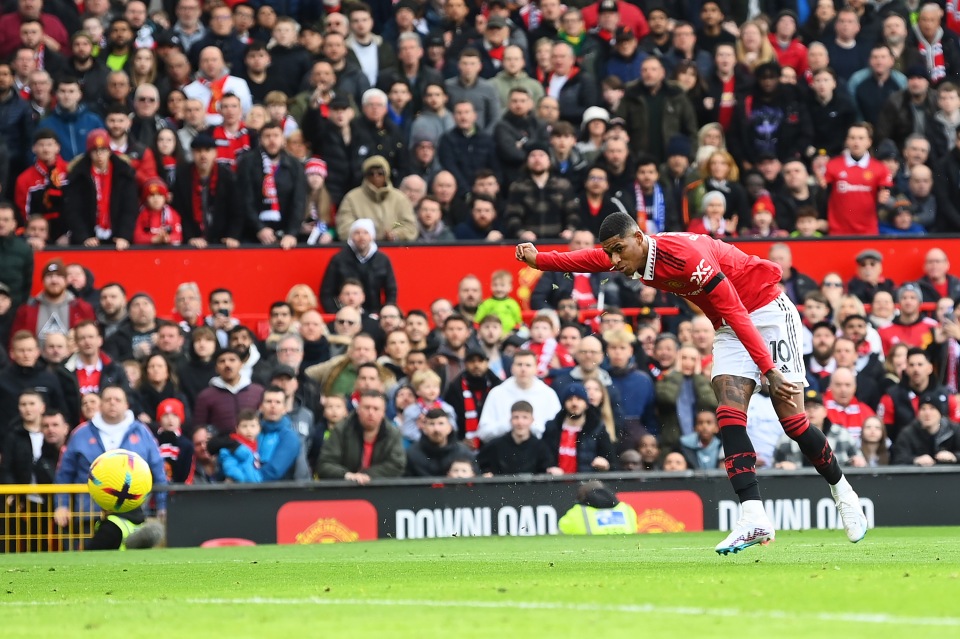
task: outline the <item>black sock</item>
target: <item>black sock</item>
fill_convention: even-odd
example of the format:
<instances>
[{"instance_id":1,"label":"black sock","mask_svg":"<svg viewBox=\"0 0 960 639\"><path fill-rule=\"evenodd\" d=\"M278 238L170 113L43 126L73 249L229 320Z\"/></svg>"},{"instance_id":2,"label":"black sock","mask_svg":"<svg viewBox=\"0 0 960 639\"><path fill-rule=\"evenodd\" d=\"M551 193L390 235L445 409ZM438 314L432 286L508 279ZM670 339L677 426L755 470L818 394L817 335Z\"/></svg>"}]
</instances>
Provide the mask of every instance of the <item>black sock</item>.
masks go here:
<instances>
[{"instance_id":1,"label":"black sock","mask_svg":"<svg viewBox=\"0 0 960 639\"><path fill-rule=\"evenodd\" d=\"M717 414L721 439L725 455L725 467L730 481L741 503L747 501L760 499L760 492L755 470L756 466L756 454L746 430L746 414L742 411L726 406L722 406L717 409Z\"/></svg>"},{"instance_id":2,"label":"black sock","mask_svg":"<svg viewBox=\"0 0 960 639\"><path fill-rule=\"evenodd\" d=\"M807 416L802 413L780 420L787 435L797 443L801 451L807 459L811 461L819 474L825 478L830 485L836 485L842 477L842 472L825 435L819 428L811 427Z\"/></svg>"}]
</instances>

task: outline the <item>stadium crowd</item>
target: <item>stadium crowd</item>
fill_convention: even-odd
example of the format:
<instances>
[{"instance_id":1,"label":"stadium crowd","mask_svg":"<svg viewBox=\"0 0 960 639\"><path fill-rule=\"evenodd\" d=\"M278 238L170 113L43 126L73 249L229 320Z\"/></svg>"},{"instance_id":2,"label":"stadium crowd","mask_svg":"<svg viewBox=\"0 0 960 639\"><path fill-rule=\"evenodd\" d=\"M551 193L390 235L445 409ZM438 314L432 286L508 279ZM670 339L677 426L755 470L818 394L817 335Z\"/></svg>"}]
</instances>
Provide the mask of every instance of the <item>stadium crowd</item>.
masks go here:
<instances>
[{"instance_id":1,"label":"stadium crowd","mask_svg":"<svg viewBox=\"0 0 960 639\"><path fill-rule=\"evenodd\" d=\"M960 43L960 13L908 0L796 3L657 2L504 2L261 2L16 0L0 19L0 141L0 324L0 342L10 348L0 373L0 413L3 446L0 481L23 481L54 468L70 428L91 420L107 447L137 422L151 427L174 482L344 478L361 483L386 476L712 468L722 459L709 377L714 326L683 301L618 275L544 273L532 288L534 319L524 324L510 272L496 272L490 283L464 276L455 302L440 298L427 309L398 309L396 277L378 243L564 239L572 249L592 246L601 221L614 210L635 215L645 232L688 231L720 238L907 235L960 232ZM954 314L960 286L942 249L928 252L920 281L893 283L873 249L856 255L857 276L848 283L830 273L818 285L793 265L788 245L776 244L768 256L784 270L783 288L804 313L810 422L824 429L838 457L850 465L956 463L960 444L960 327ZM112 282L98 288L79 251L74 263L41 259L46 246L276 245L343 244L320 284L298 284L269 308L269 329L240 324L232 291L180 284L173 317L160 317L156 300ZM762 392L750 407L750 430L761 465L795 468L800 458ZM30 297L35 257L43 262L41 294ZM114 398L104 414L101 394L119 386L126 398ZM583 312L600 306L604 314L587 322ZM641 308L636 322L619 309Z\"/></svg>"}]
</instances>

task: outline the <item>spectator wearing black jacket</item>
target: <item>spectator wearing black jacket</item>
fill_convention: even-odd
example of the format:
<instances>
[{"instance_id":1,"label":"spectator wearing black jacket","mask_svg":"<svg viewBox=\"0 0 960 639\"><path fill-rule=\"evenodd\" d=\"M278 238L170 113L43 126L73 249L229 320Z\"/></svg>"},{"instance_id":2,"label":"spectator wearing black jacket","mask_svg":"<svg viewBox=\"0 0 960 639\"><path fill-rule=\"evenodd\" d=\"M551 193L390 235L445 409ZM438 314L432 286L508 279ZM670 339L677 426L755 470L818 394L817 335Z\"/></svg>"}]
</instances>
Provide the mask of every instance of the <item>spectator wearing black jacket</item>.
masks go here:
<instances>
[{"instance_id":1,"label":"spectator wearing black jacket","mask_svg":"<svg viewBox=\"0 0 960 639\"><path fill-rule=\"evenodd\" d=\"M200 133L192 141L193 162L178 166L173 189L173 208L181 215L184 242L198 248L203 248L210 244L222 244L232 248L239 246L243 231L244 221L239 205L235 176L229 166L217 162L216 142L208 133Z\"/></svg>"},{"instance_id":2,"label":"spectator wearing black jacket","mask_svg":"<svg viewBox=\"0 0 960 639\"><path fill-rule=\"evenodd\" d=\"M396 304L397 292L397 285L392 265L389 258L379 250L375 241L373 223L367 219L359 219L351 225L346 246L330 260L324 275L320 288L321 304L325 312L334 313L340 308L336 297L346 279L354 279L360 281L363 285L365 297L365 311L377 313L383 304Z\"/></svg>"},{"instance_id":3,"label":"spectator wearing black jacket","mask_svg":"<svg viewBox=\"0 0 960 639\"><path fill-rule=\"evenodd\" d=\"M240 75L239 71L243 68L245 45L237 36L233 28L233 17L230 7L226 5L220 5L210 8L207 33L189 49L189 61L194 69L199 68L200 53L206 48L212 46L222 51L224 60L235 75Z\"/></svg>"},{"instance_id":4,"label":"spectator wearing black jacket","mask_svg":"<svg viewBox=\"0 0 960 639\"><path fill-rule=\"evenodd\" d=\"M495 127L494 134L497 155L505 178L509 180L520 173L526 161L526 148L529 143L549 144L549 135L546 125L536 118L534 111L534 101L526 87L518 86L510 90L506 111Z\"/></svg>"},{"instance_id":5,"label":"spectator wearing black jacket","mask_svg":"<svg viewBox=\"0 0 960 639\"><path fill-rule=\"evenodd\" d=\"M353 146L357 155L354 161L359 165L369 157L379 155L386 158L392 170L390 178L393 184L398 184L407 173L408 159L408 152L399 127L387 117L388 111L388 97L382 90L373 88L364 92L361 102L361 112L355 120L355 138Z\"/></svg>"},{"instance_id":6,"label":"spectator wearing black jacket","mask_svg":"<svg viewBox=\"0 0 960 639\"><path fill-rule=\"evenodd\" d=\"M892 450L892 464L928 467L936 465L957 465L960 452L960 426L947 418L947 395L938 391L925 393L919 397L917 418L906 427L895 440Z\"/></svg>"},{"instance_id":7,"label":"spectator wearing black jacket","mask_svg":"<svg viewBox=\"0 0 960 639\"><path fill-rule=\"evenodd\" d=\"M420 429L422 437L406 451L407 456L406 475L413 477L441 477L446 475L453 461L465 455L471 455L470 449L460 442L446 413L442 408L433 408L425 414Z\"/></svg>"},{"instance_id":8,"label":"spectator wearing black jacket","mask_svg":"<svg viewBox=\"0 0 960 639\"><path fill-rule=\"evenodd\" d=\"M566 273L558 272L544 272L538 281L530 298L530 305L532 309L555 308L561 300L573 297L575 290L578 297L583 297L588 286L594 299L592 306L594 306L602 288L604 289L606 307L619 306L619 298L608 294L617 289L615 285L604 288L604 280L611 279L611 273L578 273L569 278ZM594 236L591 232L584 230L576 230L571 236L568 247L572 251L594 247ZM580 278L586 283L581 285Z\"/></svg>"},{"instance_id":9,"label":"spectator wearing black jacket","mask_svg":"<svg viewBox=\"0 0 960 639\"><path fill-rule=\"evenodd\" d=\"M484 444L477 455L477 461L482 473L488 476L530 473L540 474L548 472L553 466L553 459L550 450L541 439L534 437L531 432L533 420L533 408L529 402L519 401L511 406L511 431Z\"/></svg>"},{"instance_id":10,"label":"spectator wearing black jacket","mask_svg":"<svg viewBox=\"0 0 960 639\"><path fill-rule=\"evenodd\" d=\"M489 370L488 354L480 347L468 347L465 358L465 370L449 382L443 400L453 408L456 415L458 427L457 436L460 440L466 439L473 443L477 443L473 436L479 423L479 416L490 390L501 383L500 378Z\"/></svg>"},{"instance_id":11,"label":"spectator wearing black jacket","mask_svg":"<svg viewBox=\"0 0 960 639\"><path fill-rule=\"evenodd\" d=\"M572 46L565 42L558 42L553 45L551 56L552 71L544 82L547 95L558 100L560 111L560 119L569 122L576 127L580 125L584 111L589 107L599 103L597 85L592 73L576 65L576 56Z\"/></svg>"},{"instance_id":12,"label":"spectator wearing black jacket","mask_svg":"<svg viewBox=\"0 0 960 639\"><path fill-rule=\"evenodd\" d=\"M0 139L4 140L10 157L8 174L0 175L2 185L12 185L13 179L27 167L28 157L34 126L31 107L27 100L22 99L15 87L15 77L11 65L6 62L0 62Z\"/></svg>"},{"instance_id":13,"label":"spectator wearing black jacket","mask_svg":"<svg viewBox=\"0 0 960 639\"><path fill-rule=\"evenodd\" d=\"M0 457L0 484L53 484L61 452L65 445L70 428L62 413L55 409L47 409L43 395L36 390L24 390L17 399L18 415L12 422L10 432L3 442ZM39 435L41 439L39 458L34 453L33 439Z\"/></svg>"},{"instance_id":14,"label":"spectator wearing black jacket","mask_svg":"<svg viewBox=\"0 0 960 639\"><path fill-rule=\"evenodd\" d=\"M936 91L930 87L930 75L923 63L913 65L906 69L907 86L905 90L893 93L882 106L878 116L874 138L877 144L889 138L899 150L904 147L907 137L914 133L931 134L935 133L937 108ZM918 122L917 113L923 114L922 122Z\"/></svg>"},{"instance_id":15,"label":"spectator wearing black jacket","mask_svg":"<svg viewBox=\"0 0 960 639\"><path fill-rule=\"evenodd\" d=\"M578 198L580 210L581 226L596 236L603 221L610 213L619 212L630 214L624 202L610 191L607 172L602 166L593 166L588 170L583 187L583 191Z\"/></svg>"},{"instance_id":16,"label":"spectator wearing black jacket","mask_svg":"<svg viewBox=\"0 0 960 639\"><path fill-rule=\"evenodd\" d=\"M707 88L702 107L702 113L706 120L701 125L711 122L719 122L725 131L731 130L735 108L752 89L753 81L748 71L742 66L737 64L735 46L721 42L714 51L714 72L705 77Z\"/></svg>"},{"instance_id":17,"label":"spectator wearing black jacket","mask_svg":"<svg viewBox=\"0 0 960 639\"><path fill-rule=\"evenodd\" d=\"M740 160L742 169L750 169L757 165L764 154L772 154L782 162L801 157L810 145L813 138L813 125L808 111L796 86L781 84L780 79L780 67L775 61L759 65L755 71L756 84L751 93L740 102L735 110L734 123L728 143L731 153Z\"/></svg>"},{"instance_id":18,"label":"spectator wearing black jacket","mask_svg":"<svg viewBox=\"0 0 960 639\"><path fill-rule=\"evenodd\" d=\"M599 410L589 404L587 392L583 384L575 383L566 387L562 399L562 409L553 420L546 423L542 440L549 450L554 461L552 466L561 470L565 474L610 471L615 453L610 434L604 426Z\"/></svg>"},{"instance_id":19,"label":"spectator wearing black jacket","mask_svg":"<svg viewBox=\"0 0 960 639\"><path fill-rule=\"evenodd\" d=\"M275 244L279 238L280 247L286 250L295 246L306 203L306 179L302 163L283 149L284 141L282 125L274 121L264 125L260 132L260 152L247 152L240 157L237 169L240 203L245 208L246 234L266 245Z\"/></svg>"},{"instance_id":20,"label":"spectator wearing black jacket","mask_svg":"<svg viewBox=\"0 0 960 639\"><path fill-rule=\"evenodd\" d=\"M11 338L10 357L11 361L0 373L0 442L5 439L10 427L10 419L18 413L18 399L24 390L35 390L41 393L47 407L63 410L67 407L60 383L56 375L48 370L40 360L40 349L37 339L29 331L17 331Z\"/></svg>"},{"instance_id":21,"label":"spectator wearing black jacket","mask_svg":"<svg viewBox=\"0 0 960 639\"><path fill-rule=\"evenodd\" d=\"M807 102L811 120L816 123L812 143L816 149L824 149L831 158L842 153L847 131L856 121L856 109L853 102L845 91L838 91L836 73L829 67L814 72L812 90Z\"/></svg>"},{"instance_id":22,"label":"spectator wearing black jacket","mask_svg":"<svg viewBox=\"0 0 960 639\"><path fill-rule=\"evenodd\" d=\"M438 154L441 165L453 174L457 182L459 195L463 196L469 191L477 172L485 168L493 171L499 182L500 176L500 165L493 136L479 128L477 122L477 114L472 103L467 100L462 100L453 105L454 128L442 135L439 142Z\"/></svg>"},{"instance_id":23,"label":"spectator wearing black jacket","mask_svg":"<svg viewBox=\"0 0 960 639\"><path fill-rule=\"evenodd\" d=\"M848 282L847 289L848 293L856 296L865 304L871 304L877 292L884 291L894 295L896 287L891 279L884 277L882 264L883 258L881 253L873 249L865 249L856 254L857 274Z\"/></svg>"},{"instance_id":24,"label":"spectator wearing black jacket","mask_svg":"<svg viewBox=\"0 0 960 639\"><path fill-rule=\"evenodd\" d=\"M64 189L63 210L66 225L71 230L71 243L86 246L98 246L102 243L111 243L121 250L128 247L131 242L138 211L138 192L135 171L129 162L109 150L109 134L103 129L95 129L87 136L86 153L71 164L67 184ZM109 169L111 176L109 188L98 194L97 180Z\"/></svg>"}]
</instances>

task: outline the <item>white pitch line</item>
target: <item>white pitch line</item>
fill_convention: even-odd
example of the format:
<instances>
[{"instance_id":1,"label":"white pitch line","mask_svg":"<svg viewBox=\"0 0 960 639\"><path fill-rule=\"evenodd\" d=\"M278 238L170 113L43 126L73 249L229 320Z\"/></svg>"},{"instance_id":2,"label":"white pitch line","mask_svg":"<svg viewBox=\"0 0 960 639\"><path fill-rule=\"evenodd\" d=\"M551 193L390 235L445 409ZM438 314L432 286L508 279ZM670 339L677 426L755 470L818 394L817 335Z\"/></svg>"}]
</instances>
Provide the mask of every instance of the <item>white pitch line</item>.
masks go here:
<instances>
[{"instance_id":1,"label":"white pitch line","mask_svg":"<svg viewBox=\"0 0 960 639\"><path fill-rule=\"evenodd\" d=\"M731 618L749 618L779 620L795 620L913 626L960 627L960 617L911 617L877 613L844 613L771 610L751 610L716 608L662 606L650 604L591 604L568 602L457 601L395 599L323 598L319 597L285 598L252 597L248 598L188 598L180 601L186 604L236 606L256 605L273 606L300 606L309 605L332 606L372 606L469 609L532 610L672 615L681 616L707 616ZM0 608L75 605L87 605L88 601L62 601L0 601ZM129 605L137 602L126 600L100 599L98 605L122 604ZM175 604L178 600L167 600L163 603ZM157 602L141 602L153 604Z\"/></svg>"},{"instance_id":2,"label":"white pitch line","mask_svg":"<svg viewBox=\"0 0 960 639\"><path fill-rule=\"evenodd\" d=\"M617 605L552 602L468 601L446 601L403 599L354 599L344 598L330 599L317 597L295 598L255 598L188 598L185 603L205 605L273 605L282 606L305 605L412 607L429 608L548 610L557 611L655 614L685 616L704 616L790 620L860 623L886 625L960 627L960 617L909 617L878 613L844 613L768 610L746 610L715 608L658 606L651 604Z\"/></svg>"}]
</instances>

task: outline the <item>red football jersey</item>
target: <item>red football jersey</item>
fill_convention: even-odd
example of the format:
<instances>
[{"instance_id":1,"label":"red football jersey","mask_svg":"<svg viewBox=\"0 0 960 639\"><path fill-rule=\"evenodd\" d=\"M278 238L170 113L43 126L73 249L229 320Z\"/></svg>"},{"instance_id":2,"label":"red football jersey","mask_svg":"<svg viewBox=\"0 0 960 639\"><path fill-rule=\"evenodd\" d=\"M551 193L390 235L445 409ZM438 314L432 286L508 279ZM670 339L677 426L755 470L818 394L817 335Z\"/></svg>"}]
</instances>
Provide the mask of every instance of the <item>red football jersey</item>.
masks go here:
<instances>
[{"instance_id":1,"label":"red football jersey","mask_svg":"<svg viewBox=\"0 0 960 639\"><path fill-rule=\"evenodd\" d=\"M846 150L842 155L831 159L827 165L825 179L828 185L832 186L828 202L828 222L830 235L879 235L877 208L879 190L892 187L892 179L885 165L881 162L867 155L855 162Z\"/></svg>"},{"instance_id":2,"label":"red football jersey","mask_svg":"<svg viewBox=\"0 0 960 639\"><path fill-rule=\"evenodd\" d=\"M717 328L728 325L741 341L763 374L775 366L767 345L749 317L750 313L770 303L781 294L779 286L783 273L778 265L755 256L747 255L734 246L703 235L687 233L661 233L648 236L649 250L646 264L642 272L635 274L647 285L687 298L701 309ZM602 248L596 248L567 252L540 252L537 257L537 269L548 271L585 272L603 272L612 270L610 258Z\"/></svg>"},{"instance_id":3,"label":"red football jersey","mask_svg":"<svg viewBox=\"0 0 960 639\"><path fill-rule=\"evenodd\" d=\"M823 395L824 406L827 410L827 418L834 424L846 428L852 437L859 441L863 423L866 419L875 415L874 411L867 405L854 398L850 402L847 406L841 406L833 397L832 391L828 389Z\"/></svg>"}]
</instances>

